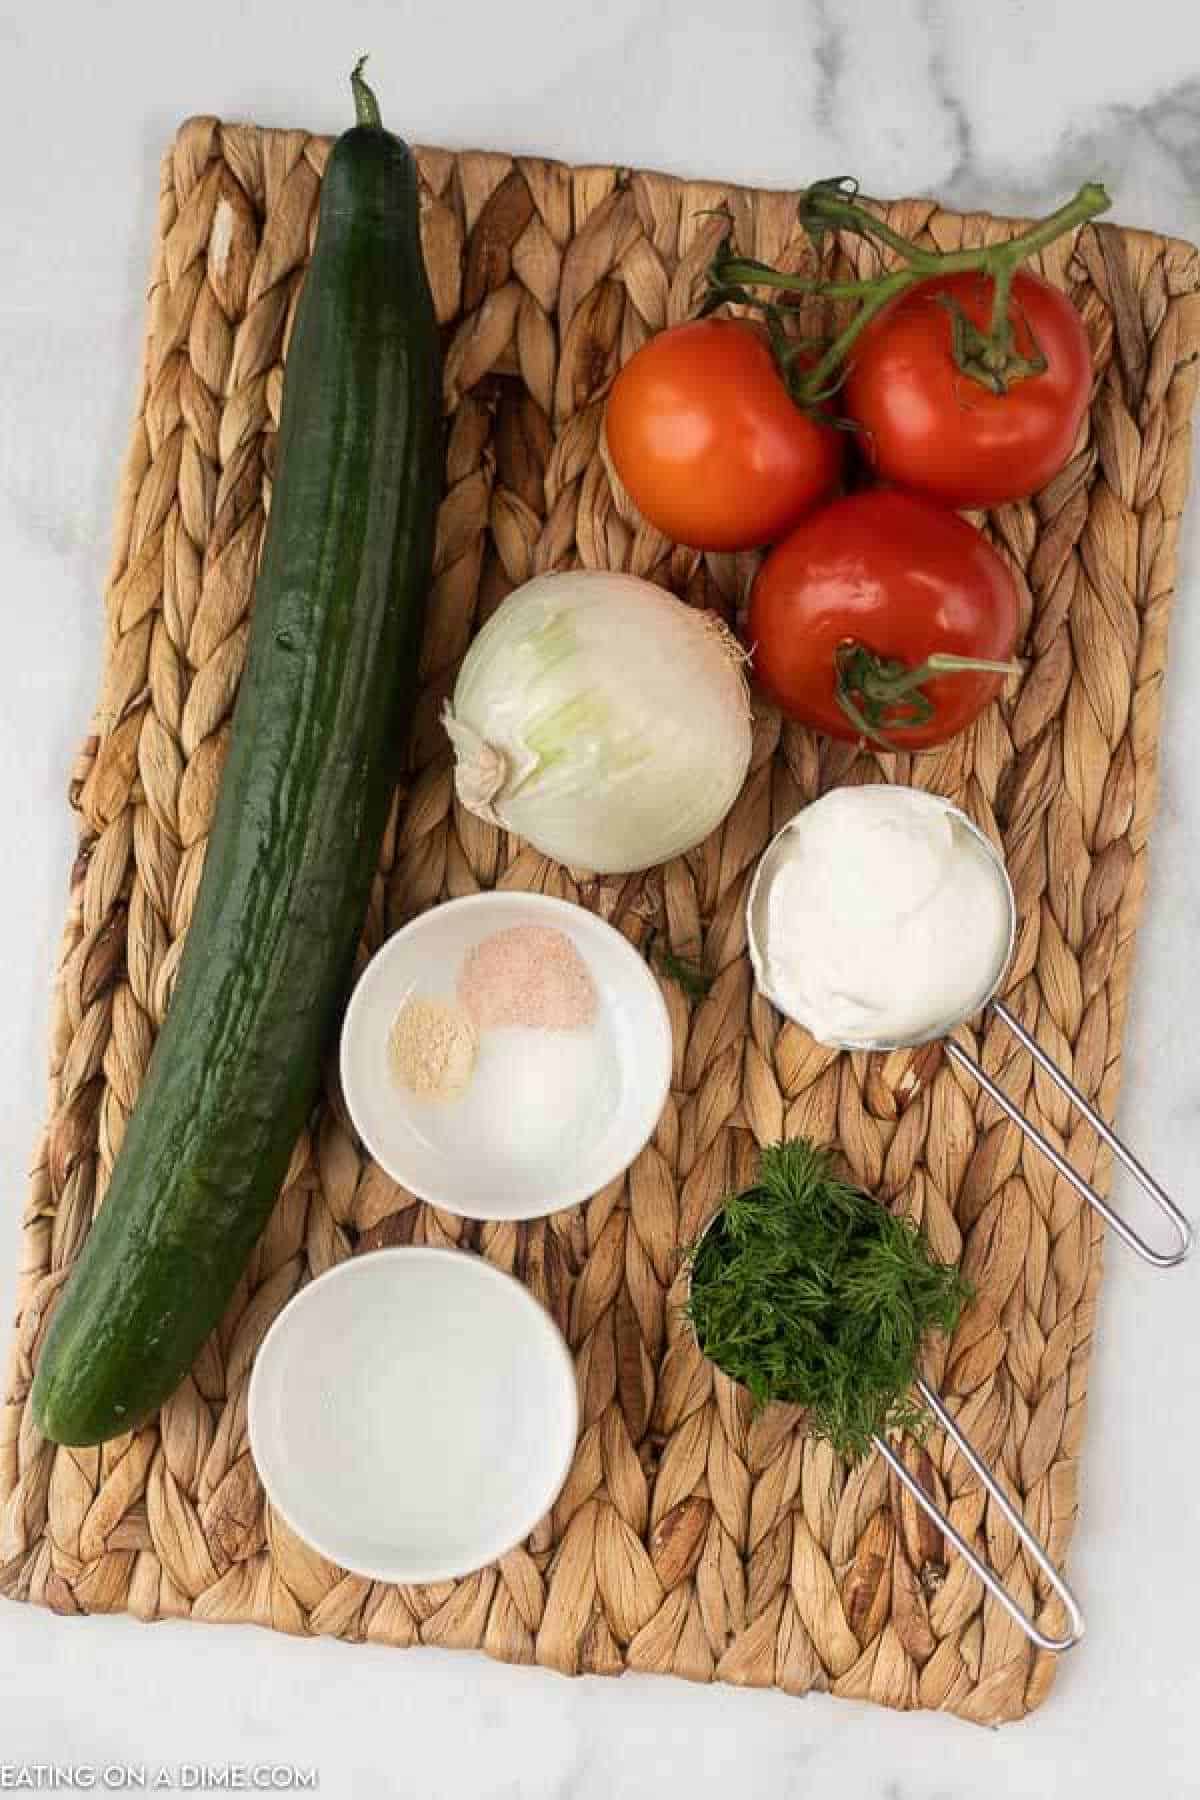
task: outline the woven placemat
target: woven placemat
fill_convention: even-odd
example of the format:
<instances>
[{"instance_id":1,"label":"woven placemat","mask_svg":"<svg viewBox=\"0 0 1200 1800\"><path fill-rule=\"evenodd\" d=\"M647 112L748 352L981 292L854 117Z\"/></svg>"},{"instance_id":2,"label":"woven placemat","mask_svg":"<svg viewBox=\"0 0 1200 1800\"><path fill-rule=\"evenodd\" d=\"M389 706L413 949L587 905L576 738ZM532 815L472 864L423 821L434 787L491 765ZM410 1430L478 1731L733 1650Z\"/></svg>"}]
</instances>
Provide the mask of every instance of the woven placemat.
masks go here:
<instances>
[{"instance_id":1,"label":"woven placemat","mask_svg":"<svg viewBox=\"0 0 1200 1800\"><path fill-rule=\"evenodd\" d=\"M749 874L771 831L826 786L888 778L933 788L960 803L1008 856L1022 921L1008 999L1084 1090L1111 1116L1151 815L1166 636L1200 340L1200 257L1184 244L1103 225L1049 251L1043 267L1081 307L1094 347L1098 388L1085 441L1049 490L987 521L1023 595L1028 670L1019 690L943 751L909 760L824 741L761 711L750 780L724 827L691 856L629 880L580 880L456 807L438 710L474 626L531 573L571 562L634 569L729 614L743 596L755 559L673 550L612 491L599 450L603 394L617 361L693 306L728 205L744 252L795 267L806 257L791 196L494 155L423 151L425 249L446 338L447 472L411 779L397 801L373 895L363 951L437 899L495 885L546 890L592 906L648 951L653 937L715 978L699 1002L663 979L675 1036L674 1091L651 1148L589 1206L526 1225L476 1225L419 1205L362 1155L332 1080L226 1318L158 1422L98 1450L57 1449L40 1440L25 1403L47 1311L88 1231L161 1023L197 885L243 652L279 411L282 348L312 238L327 139L190 120L164 162L142 394L120 491L102 696L70 789L82 831L53 1013L51 1104L24 1217L18 1327L0 1434L0 1589L66 1613L123 1610L386 1642L467 1647L568 1672L636 1669L951 1710L988 1724L1022 1715L1045 1696L1053 1673L874 1460L849 1472L782 1407L752 1418L737 1390L703 1364L678 1319L678 1249L754 1165L758 1145L795 1132L839 1142L862 1182L918 1217L938 1254L962 1260L978 1299L929 1372L1059 1559L1072 1529L1101 1234L1090 1212L938 1051L834 1056L752 995L742 908ZM413 1241L461 1244L517 1272L560 1320L577 1358L583 1425L575 1466L549 1520L503 1563L460 1582L408 1590L348 1576L302 1545L265 1507L245 1436L247 1373L268 1324L303 1281L356 1251ZM935 1435L908 1457L1026 1602L1035 1594L1029 1569L962 1462ZM1095 1143L1002 1035L978 1044L987 1065L1085 1170L1108 1175ZM945 247L1008 234L1009 224L904 201L888 217Z\"/></svg>"}]
</instances>

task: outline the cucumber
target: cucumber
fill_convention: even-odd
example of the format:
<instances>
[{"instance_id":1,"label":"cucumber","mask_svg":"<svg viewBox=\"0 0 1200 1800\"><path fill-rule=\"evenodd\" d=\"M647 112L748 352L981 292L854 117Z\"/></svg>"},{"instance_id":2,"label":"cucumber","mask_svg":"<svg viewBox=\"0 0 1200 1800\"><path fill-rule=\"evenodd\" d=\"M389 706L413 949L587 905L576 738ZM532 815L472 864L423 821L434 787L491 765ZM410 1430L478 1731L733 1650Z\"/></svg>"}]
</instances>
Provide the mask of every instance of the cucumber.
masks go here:
<instances>
[{"instance_id":1,"label":"cucumber","mask_svg":"<svg viewBox=\"0 0 1200 1800\"><path fill-rule=\"evenodd\" d=\"M321 1060L344 999L407 733L417 674L441 474L439 338L419 240L417 175L408 147L385 130L359 64L352 77L358 123L332 149L323 181L318 235L287 358L275 482L245 667L201 882L173 997L102 1206L54 1314L39 1358L32 1393L35 1420L50 1439L75 1446L101 1442L140 1424L173 1392L221 1315L275 1202L295 1143L318 1092Z\"/></svg>"}]
</instances>

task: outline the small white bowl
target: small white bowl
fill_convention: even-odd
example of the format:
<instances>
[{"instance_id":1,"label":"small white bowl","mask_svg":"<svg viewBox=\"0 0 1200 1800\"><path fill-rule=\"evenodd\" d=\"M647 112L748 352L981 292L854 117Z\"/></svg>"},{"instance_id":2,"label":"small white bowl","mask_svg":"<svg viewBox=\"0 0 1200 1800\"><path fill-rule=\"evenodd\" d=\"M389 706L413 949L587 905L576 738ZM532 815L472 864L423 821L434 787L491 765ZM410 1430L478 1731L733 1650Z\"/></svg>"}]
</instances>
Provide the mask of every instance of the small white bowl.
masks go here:
<instances>
[{"instance_id":1,"label":"small white bowl","mask_svg":"<svg viewBox=\"0 0 1200 1800\"><path fill-rule=\"evenodd\" d=\"M296 1533L329 1560L354 1573L390 1582L423 1583L457 1578L493 1561L523 1540L551 1507L569 1471L578 1431L578 1402L573 1359L556 1325L530 1292L514 1279L472 1253L429 1247L380 1250L343 1262L301 1290L276 1318L257 1355L248 1391L248 1431L254 1460L271 1504Z\"/></svg>"},{"instance_id":2,"label":"small white bowl","mask_svg":"<svg viewBox=\"0 0 1200 1800\"><path fill-rule=\"evenodd\" d=\"M672 1061L671 1025L658 983L644 960L622 935L594 914L561 899L520 892L486 892L437 905L394 934L366 967L349 1002L341 1036L341 1077L347 1108L365 1147L385 1171L412 1193L458 1215L487 1220L526 1220L578 1204L624 1172L653 1134L669 1090ZM464 957L481 939L522 924L554 928L568 936L587 965L598 995L597 1018L587 1032L522 1031L516 1043L512 1028L482 1032L475 1071L463 1096L451 1101L418 1098L404 1088L391 1069L387 1039L398 1012L413 995L453 1002Z\"/></svg>"}]
</instances>

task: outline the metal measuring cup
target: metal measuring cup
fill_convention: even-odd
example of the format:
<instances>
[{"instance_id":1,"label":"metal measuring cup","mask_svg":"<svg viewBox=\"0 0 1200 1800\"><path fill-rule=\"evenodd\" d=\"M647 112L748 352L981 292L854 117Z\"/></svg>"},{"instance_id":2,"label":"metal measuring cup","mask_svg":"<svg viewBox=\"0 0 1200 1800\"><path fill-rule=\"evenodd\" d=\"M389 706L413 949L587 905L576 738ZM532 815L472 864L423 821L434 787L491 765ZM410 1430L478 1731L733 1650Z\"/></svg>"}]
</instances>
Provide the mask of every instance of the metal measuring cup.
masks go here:
<instances>
[{"instance_id":1,"label":"metal measuring cup","mask_svg":"<svg viewBox=\"0 0 1200 1800\"><path fill-rule=\"evenodd\" d=\"M1062 1654L1080 1641L1086 1630L1082 1611L1069 1585L1055 1567L1046 1548L1026 1524L985 1463L938 1396L922 1376L913 1383L923 1403L972 1470L1062 1604L1068 1620L1068 1628L1059 1638L1047 1634L1021 1607L994 1571L923 1489L881 1432L873 1435L872 1444L910 1496L934 1522L995 1600L1040 1650ZM695 1250L722 1217L720 1209L708 1222L691 1251L687 1274L687 1292L690 1299ZM692 1335L702 1355L706 1354L693 1325Z\"/></svg>"},{"instance_id":2,"label":"metal measuring cup","mask_svg":"<svg viewBox=\"0 0 1200 1800\"><path fill-rule=\"evenodd\" d=\"M998 875L1006 895L1009 920L1007 948L992 986L967 1013L939 1024L919 1037L897 1041L840 1041L824 1038L817 1039L830 1047L847 1051L890 1052L941 1040L947 1056L974 1077L1001 1110L1044 1155L1067 1182L1143 1260L1161 1269L1182 1263L1192 1246L1192 1226L1168 1195L998 996L1012 962L1017 932L1017 912L1014 892L1005 864L988 839L960 809L940 797L918 789L901 788L906 795L921 794L949 814L977 840ZM1081 1113L1117 1159L1170 1222L1179 1241L1175 1249L1155 1250L1064 1156L949 1033L968 1018L985 1011L1000 1019L1028 1052L1038 1066ZM758 989L784 1016L794 1017L772 991L765 975L761 905L780 845L796 824L795 818L775 834L759 862L746 902L749 952ZM863 793L899 784L876 784ZM794 1021L809 1030L807 1021L797 1016Z\"/></svg>"},{"instance_id":3,"label":"metal measuring cup","mask_svg":"<svg viewBox=\"0 0 1200 1800\"><path fill-rule=\"evenodd\" d=\"M978 841L998 876L1007 899L1009 925L1005 950L992 985L961 1018L947 1020L912 1041L834 1041L830 1047L850 1051L888 1052L942 1039L946 1054L974 1076L1011 1121L1030 1139L1077 1192L1143 1259L1160 1268L1180 1263L1191 1248L1192 1228L1179 1209L997 996L1011 964L1017 933L1016 900L1007 870L990 842L961 810L937 795L925 796L954 817ZM1172 1252L1157 1251L1139 1235L1045 1137L949 1033L967 1018L988 1009L1001 1018L1037 1063L1086 1118L1113 1153L1174 1226L1179 1242ZM874 1446L912 1498L938 1526L986 1588L1035 1645L1050 1652L1063 1652L1081 1639L1085 1627L1078 1603L1046 1552L933 1389L920 1377L915 1384L922 1401L963 1457L1063 1605L1070 1623L1066 1634L1056 1639L1045 1633L1024 1612L988 1563L983 1560L915 1479L881 1434L873 1438ZM781 843L795 823L794 819L774 836L760 860L746 900L749 950L758 990L786 1017L794 1017L772 990L765 973L761 908ZM803 1017L794 1021L808 1028Z\"/></svg>"}]
</instances>

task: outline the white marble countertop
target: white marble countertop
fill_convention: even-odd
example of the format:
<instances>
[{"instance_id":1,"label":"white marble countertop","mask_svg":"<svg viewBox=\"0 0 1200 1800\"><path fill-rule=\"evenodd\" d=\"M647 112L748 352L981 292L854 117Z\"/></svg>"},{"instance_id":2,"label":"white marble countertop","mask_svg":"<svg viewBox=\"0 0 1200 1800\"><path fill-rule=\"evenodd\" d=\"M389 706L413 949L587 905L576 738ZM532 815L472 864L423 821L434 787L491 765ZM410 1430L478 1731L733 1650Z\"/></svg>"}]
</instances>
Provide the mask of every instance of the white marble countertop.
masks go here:
<instances>
[{"instance_id":1,"label":"white marble countertop","mask_svg":"<svg viewBox=\"0 0 1200 1800\"><path fill-rule=\"evenodd\" d=\"M517 149L782 184L853 170L874 192L935 192L952 204L1043 210L1093 172L1109 179L1120 220L1200 237L1200 17L1174 0L960 3L950 0L566 0L361 2L305 10L281 0L208 0L185 11L137 0L106 6L44 0L0 8L0 355L0 568L9 641L0 734L6 877L0 897L0 972L8 1022L0 1037L0 1141L8 1223L0 1232L0 1317L8 1318L24 1169L42 1111L48 990L74 843L63 791L95 692L109 524L131 409L161 152L182 117L199 111L337 131L344 122L343 72L365 47L389 116L418 141ZM931 1800L1200 1795L1193 1726L1200 1709L1200 1564L1193 1542L1200 1439L1190 1377L1200 1338L1196 1267L1159 1277L1113 1246L1100 1311L1079 1527L1070 1567L1091 1627L1039 1715L991 1735L948 1718L637 1678L573 1682L468 1656L292 1641L251 1630L58 1617L0 1602L0 1766L28 1764L292 1764L319 1769L321 1794L598 1800L614 1795ZM1200 495L1195 496L1181 571L1150 907L1141 936L1121 1119L1161 1177L1179 1193L1200 1164L1200 1052L1194 1012L1199 858Z\"/></svg>"}]
</instances>

